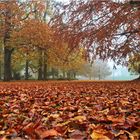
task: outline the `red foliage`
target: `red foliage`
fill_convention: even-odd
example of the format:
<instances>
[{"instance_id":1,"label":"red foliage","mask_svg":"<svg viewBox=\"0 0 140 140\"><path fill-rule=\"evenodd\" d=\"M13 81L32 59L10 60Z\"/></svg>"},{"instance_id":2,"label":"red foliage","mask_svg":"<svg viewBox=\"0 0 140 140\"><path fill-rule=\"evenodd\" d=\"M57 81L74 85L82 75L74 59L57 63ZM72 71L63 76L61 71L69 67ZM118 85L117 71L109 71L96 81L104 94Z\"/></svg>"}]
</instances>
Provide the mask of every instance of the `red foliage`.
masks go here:
<instances>
[{"instance_id":1,"label":"red foliage","mask_svg":"<svg viewBox=\"0 0 140 140\"><path fill-rule=\"evenodd\" d=\"M140 89L139 82L72 82L30 82L26 83L18 82L20 83L14 82L16 83L1 83L0 86L0 138L4 140L9 138L14 140L19 139L69 139L76 139L80 140L85 139L115 139L132 139L136 140L140 139L140 116Z\"/></svg>"},{"instance_id":2,"label":"red foliage","mask_svg":"<svg viewBox=\"0 0 140 140\"><path fill-rule=\"evenodd\" d=\"M99 56L103 59L110 58L115 60L119 59L122 61L126 61L121 59L123 59L130 55L140 52L139 46L140 32L140 24L139 20L140 10L140 1L138 0L111 0L74 0L70 0L69 4L61 6L63 10L59 10L60 13L55 17L52 23L53 27L56 28L56 33L60 37L65 40L70 44L75 47L82 46L86 47L89 52L95 54Z\"/></svg>"}]
</instances>

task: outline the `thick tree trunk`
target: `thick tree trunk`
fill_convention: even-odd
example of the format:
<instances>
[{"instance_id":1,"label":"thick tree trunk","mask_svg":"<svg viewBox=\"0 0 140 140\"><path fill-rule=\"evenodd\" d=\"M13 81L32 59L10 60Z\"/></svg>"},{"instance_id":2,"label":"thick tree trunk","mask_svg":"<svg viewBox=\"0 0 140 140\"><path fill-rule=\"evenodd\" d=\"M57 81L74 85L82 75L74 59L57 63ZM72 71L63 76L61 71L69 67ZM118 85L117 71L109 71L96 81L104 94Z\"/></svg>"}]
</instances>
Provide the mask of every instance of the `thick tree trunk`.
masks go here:
<instances>
[{"instance_id":1,"label":"thick tree trunk","mask_svg":"<svg viewBox=\"0 0 140 140\"><path fill-rule=\"evenodd\" d=\"M28 80L29 78L29 60L26 60L25 69L25 80Z\"/></svg>"},{"instance_id":2,"label":"thick tree trunk","mask_svg":"<svg viewBox=\"0 0 140 140\"><path fill-rule=\"evenodd\" d=\"M4 50L4 81L10 81L12 77L11 64L11 55L13 50L11 50L5 47Z\"/></svg>"},{"instance_id":3,"label":"thick tree trunk","mask_svg":"<svg viewBox=\"0 0 140 140\"><path fill-rule=\"evenodd\" d=\"M11 14L12 16L11 12L12 12L10 8L8 7L7 7L5 15L5 29L3 41L4 45L4 81L10 81L12 77L11 62L11 55L13 51L13 48L12 50L8 44L10 43L8 43L10 38L11 30L11 16L12 18Z\"/></svg>"}]
</instances>

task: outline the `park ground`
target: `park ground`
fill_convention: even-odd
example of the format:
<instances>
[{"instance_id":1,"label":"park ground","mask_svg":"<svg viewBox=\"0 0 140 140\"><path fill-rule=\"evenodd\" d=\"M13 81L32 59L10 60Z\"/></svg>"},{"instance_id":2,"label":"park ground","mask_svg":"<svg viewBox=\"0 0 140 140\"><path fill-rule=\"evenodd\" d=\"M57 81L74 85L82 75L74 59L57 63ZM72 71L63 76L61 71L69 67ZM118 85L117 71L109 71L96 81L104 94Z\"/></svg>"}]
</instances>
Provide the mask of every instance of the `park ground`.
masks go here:
<instances>
[{"instance_id":1,"label":"park ground","mask_svg":"<svg viewBox=\"0 0 140 140\"><path fill-rule=\"evenodd\" d=\"M140 82L136 81L115 81L117 82L109 81L104 81L100 82L94 81L61 81L39 82L25 82L8 82L10 83L2 82L0 84L0 140L6 140L13 139L11 140L33 139L66 140L82 140L86 139L101 140L140 140Z\"/></svg>"}]
</instances>

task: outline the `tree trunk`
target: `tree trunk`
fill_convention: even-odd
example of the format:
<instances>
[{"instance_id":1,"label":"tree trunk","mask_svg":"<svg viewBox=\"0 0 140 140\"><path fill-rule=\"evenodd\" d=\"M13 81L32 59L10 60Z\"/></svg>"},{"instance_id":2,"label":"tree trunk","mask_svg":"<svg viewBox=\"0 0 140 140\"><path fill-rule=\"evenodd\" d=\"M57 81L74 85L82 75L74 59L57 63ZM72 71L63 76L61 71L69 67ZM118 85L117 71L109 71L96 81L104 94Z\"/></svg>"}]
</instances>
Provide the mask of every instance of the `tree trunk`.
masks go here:
<instances>
[{"instance_id":1,"label":"tree trunk","mask_svg":"<svg viewBox=\"0 0 140 140\"><path fill-rule=\"evenodd\" d=\"M43 71L43 80L46 80L47 78L47 55L44 51L44 58Z\"/></svg>"},{"instance_id":2,"label":"tree trunk","mask_svg":"<svg viewBox=\"0 0 140 140\"><path fill-rule=\"evenodd\" d=\"M43 80L43 72L42 68L43 64L42 61L43 63L42 58L42 51L43 50L39 49L39 61L38 65L39 63L38 74L38 80Z\"/></svg>"},{"instance_id":3,"label":"tree trunk","mask_svg":"<svg viewBox=\"0 0 140 140\"><path fill-rule=\"evenodd\" d=\"M4 81L10 81L12 77L11 64L11 55L13 50L7 49L9 48L4 47Z\"/></svg>"},{"instance_id":4,"label":"tree trunk","mask_svg":"<svg viewBox=\"0 0 140 140\"><path fill-rule=\"evenodd\" d=\"M76 79L76 72L74 70L73 74L73 78Z\"/></svg>"},{"instance_id":5,"label":"tree trunk","mask_svg":"<svg viewBox=\"0 0 140 140\"><path fill-rule=\"evenodd\" d=\"M52 69L52 79L56 78L55 77L55 71L53 67Z\"/></svg>"},{"instance_id":6,"label":"tree trunk","mask_svg":"<svg viewBox=\"0 0 140 140\"><path fill-rule=\"evenodd\" d=\"M44 68L43 75L43 80L47 80L47 64L44 64Z\"/></svg>"},{"instance_id":7,"label":"tree trunk","mask_svg":"<svg viewBox=\"0 0 140 140\"><path fill-rule=\"evenodd\" d=\"M63 69L63 77L65 80L66 76L66 73Z\"/></svg>"},{"instance_id":8,"label":"tree trunk","mask_svg":"<svg viewBox=\"0 0 140 140\"><path fill-rule=\"evenodd\" d=\"M39 61L39 65L38 74L38 80L42 80L43 79L42 76L42 63L43 62Z\"/></svg>"},{"instance_id":9,"label":"tree trunk","mask_svg":"<svg viewBox=\"0 0 140 140\"><path fill-rule=\"evenodd\" d=\"M29 60L26 60L25 69L25 80L28 80L29 78Z\"/></svg>"},{"instance_id":10,"label":"tree trunk","mask_svg":"<svg viewBox=\"0 0 140 140\"><path fill-rule=\"evenodd\" d=\"M11 55L14 49L13 48L12 50L8 44L10 38L11 28L12 27L11 24L11 19L12 15L11 12L12 12L10 8L7 8L6 11L4 19L5 17L5 28L3 41L4 45L4 81L10 81L12 77L11 62Z\"/></svg>"},{"instance_id":11,"label":"tree trunk","mask_svg":"<svg viewBox=\"0 0 140 140\"><path fill-rule=\"evenodd\" d=\"M70 72L69 71L65 74L67 74L67 79L71 79Z\"/></svg>"},{"instance_id":12,"label":"tree trunk","mask_svg":"<svg viewBox=\"0 0 140 140\"><path fill-rule=\"evenodd\" d=\"M1 67L2 69L2 64L0 60L0 81L2 78L2 72Z\"/></svg>"},{"instance_id":13,"label":"tree trunk","mask_svg":"<svg viewBox=\"0 0 140 140\"><path fill-rule=\"evenodd\" d=\"M56 70L56 76L57 80L59 76L59 72L57 68Z\"/></svg>"}]
</instances>

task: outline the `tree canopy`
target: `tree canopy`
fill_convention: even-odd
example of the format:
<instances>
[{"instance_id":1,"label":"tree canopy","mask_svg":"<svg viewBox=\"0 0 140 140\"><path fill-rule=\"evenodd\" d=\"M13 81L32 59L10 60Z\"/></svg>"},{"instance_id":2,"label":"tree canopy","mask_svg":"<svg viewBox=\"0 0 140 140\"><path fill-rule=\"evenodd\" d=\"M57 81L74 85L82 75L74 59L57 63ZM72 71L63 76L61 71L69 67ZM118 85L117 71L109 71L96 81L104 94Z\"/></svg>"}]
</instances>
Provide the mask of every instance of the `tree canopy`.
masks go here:
<instances>
[{"instance_id":1,"label":"tree canopy","mask_svg":"<svg viewBox=\"0 0 140 140\"><path fill-rule=\"evenodd\" d=\"M140 46L139 48L140 43L139 38L140 40L140 3L138 0L134 1L128 0L120 1L110 0L106 1L88 0L82 0L78 1L74 0L71 0L69 4L65 5L61 5L62 10L59 10L59 15L56 15L52 23L53 27L57 29L57 33L63 37L61 38L68 40L75 46L80 43L84 45L88 50L90 52L99 56L103 59L107 58L111 58L114 60L120 60L117 62L123 61L126 57L131 55L140 51Z\"/></svg>"}]
</instances>

